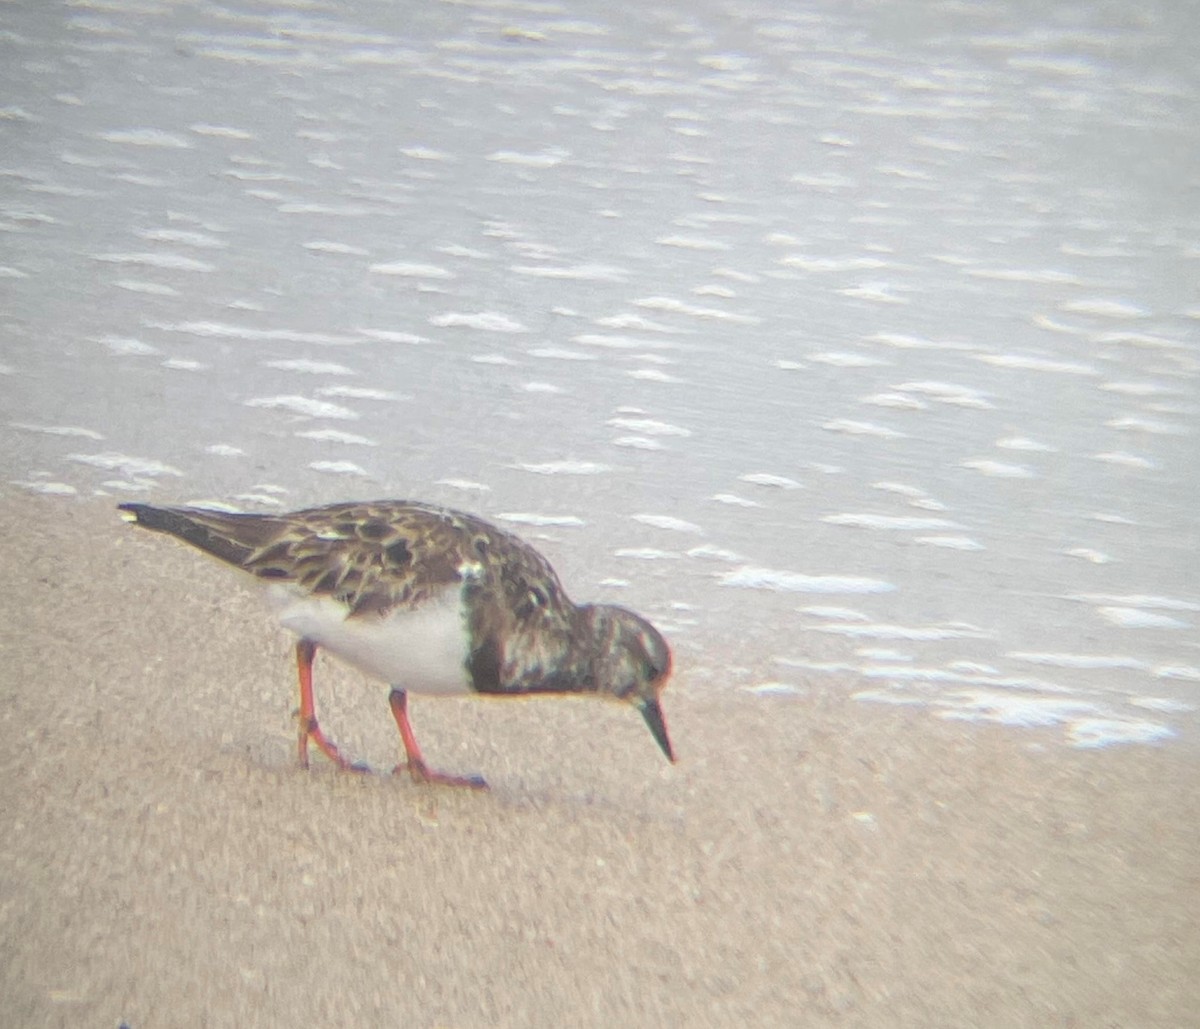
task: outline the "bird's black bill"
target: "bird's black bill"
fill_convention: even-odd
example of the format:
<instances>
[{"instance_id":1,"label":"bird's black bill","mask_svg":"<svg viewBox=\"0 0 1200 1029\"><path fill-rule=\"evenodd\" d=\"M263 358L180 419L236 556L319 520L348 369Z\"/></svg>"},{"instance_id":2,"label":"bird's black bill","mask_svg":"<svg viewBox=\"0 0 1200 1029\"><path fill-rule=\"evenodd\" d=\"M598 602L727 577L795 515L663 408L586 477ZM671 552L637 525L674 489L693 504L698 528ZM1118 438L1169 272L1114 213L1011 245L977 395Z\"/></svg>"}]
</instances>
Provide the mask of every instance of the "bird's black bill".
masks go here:
<instances>
[{"instance_id":1,"label":"bird's black bill","mask_svg":"<svg viewBox=\"0 0 1200 1029\"><path fill-rule=\"evenodd\" d=\"M675 762L675 758L660 705L656 699L645 700L639 707L650 731L664 753L671 762Z\"/></svg>"}]
</instances>

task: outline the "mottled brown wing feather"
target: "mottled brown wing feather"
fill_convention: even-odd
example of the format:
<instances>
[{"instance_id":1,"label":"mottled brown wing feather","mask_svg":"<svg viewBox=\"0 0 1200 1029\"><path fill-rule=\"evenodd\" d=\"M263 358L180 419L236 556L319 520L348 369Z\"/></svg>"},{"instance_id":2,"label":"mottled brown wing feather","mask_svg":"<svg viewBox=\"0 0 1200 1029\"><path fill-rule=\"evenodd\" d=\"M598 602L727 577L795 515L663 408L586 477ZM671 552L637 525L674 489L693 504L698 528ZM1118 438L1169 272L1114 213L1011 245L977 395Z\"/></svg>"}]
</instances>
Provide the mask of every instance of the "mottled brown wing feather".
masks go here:
<instances>
[{"instance_id":1,"label":"mottled brown wing feather","mask_svg":"<svg viewBox=\"0 0 1200 1029\"><path fill-rule=\"evenodd\" d=\"M126 505L146 527L170 533L261 578L292 582L310 593L334 596L348 604L353 614L382 613L396 607L415 605L468 575L478 587L504 598L503 610L508 617L527 617L535 610L556 611L569 604L549 563L520 539L472 515L406 500L337 504L278 515L245 515L186 508L157 508L146 505Z\"/></svg>"},{"instance_id":2,"label":"mottled brown wing feather","mask_svg":"<svg viewBox=\"0 0 1200 1029\"><path fill-rule=\"evenodd\" d=\"M308 592L335 596L349 605L353 614L382 613L395 607L415 605L461 578L463 533L441 518L439 510L411 504L342 504L296 512L287 516L285 529L250 554L242 566L261 578L291 580Z\"/></svg>"}]
</instances>

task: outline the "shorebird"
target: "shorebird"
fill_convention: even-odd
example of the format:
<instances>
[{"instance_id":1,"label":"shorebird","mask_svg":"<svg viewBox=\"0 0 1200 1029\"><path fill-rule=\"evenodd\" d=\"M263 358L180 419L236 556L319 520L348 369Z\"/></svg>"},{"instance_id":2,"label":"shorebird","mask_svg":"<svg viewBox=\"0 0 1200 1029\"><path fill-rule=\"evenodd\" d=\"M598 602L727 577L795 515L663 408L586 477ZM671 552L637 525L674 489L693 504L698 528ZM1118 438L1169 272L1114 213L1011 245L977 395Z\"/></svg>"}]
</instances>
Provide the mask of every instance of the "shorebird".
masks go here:
<instances>
[{"instance_id":1,"label":"shorebird","mask_svg":"<svg viewBox=\"0 0 1200 1029\"><path fill-rule=\"evenodd\" d=\"M534 694L588 694L637 707L668 760L675 759L658 697L671 672L671 651L661 634L645 619L625 608L604 604L577 605L568 599L549 561L523 540L471 514L419 502L389 500L336 504L281 514L251 514L131 503L118 505L137 525L174 536L258 578L281 625L299 637L296 647L300 700L298 750L300 766L307 769L309 740L341 769L358 770L323 733L316 716L312 684L313 660L320 647L390 687L389 702L406 754L405 767L416 781L486 789L481 776L440 773L427 767L408 718L408 694L518 696Z\"/></svg>"}]
</instances>

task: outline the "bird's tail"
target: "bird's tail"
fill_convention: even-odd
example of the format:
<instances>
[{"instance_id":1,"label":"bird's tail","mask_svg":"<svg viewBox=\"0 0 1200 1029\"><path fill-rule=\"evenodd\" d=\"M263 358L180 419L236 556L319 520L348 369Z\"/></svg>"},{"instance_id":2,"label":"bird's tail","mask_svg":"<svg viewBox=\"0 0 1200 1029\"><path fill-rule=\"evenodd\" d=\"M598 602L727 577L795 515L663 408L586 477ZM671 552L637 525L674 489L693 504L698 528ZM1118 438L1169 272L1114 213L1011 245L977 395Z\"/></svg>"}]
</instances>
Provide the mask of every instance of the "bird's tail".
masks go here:
<instances>
[{"instance_id":1,"label":"bird's tail","mask_svg":"<svg viewBox=\"0 0 1200 1029\"><path fill-rule=\"evenodd\" d=\"M232 565L243 567L250 556L279 531L278 522L269 516L227 513L190 508L157 507L138 503L118 504L120 510L132 516L131 520L142 527L174 536Z\"/></svg>"}]
</instances>

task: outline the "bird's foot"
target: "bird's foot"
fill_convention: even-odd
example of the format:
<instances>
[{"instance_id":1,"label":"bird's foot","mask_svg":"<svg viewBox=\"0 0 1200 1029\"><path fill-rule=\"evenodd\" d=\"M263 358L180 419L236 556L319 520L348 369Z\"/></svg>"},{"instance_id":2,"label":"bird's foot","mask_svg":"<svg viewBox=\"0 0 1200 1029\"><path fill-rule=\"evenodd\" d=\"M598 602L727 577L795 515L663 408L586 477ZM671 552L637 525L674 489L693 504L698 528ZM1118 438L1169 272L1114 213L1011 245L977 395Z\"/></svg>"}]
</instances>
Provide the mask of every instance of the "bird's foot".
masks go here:
<instances>
[{"instance_id":1,"label":"bird's foot","mask_svg":"<svg viewBox=\"0 0 1200 1029\"><path fill-rule=\"evenodd\" d=\"M415 782L465 788L477 790L489 790L488 783L479 775L472 775L460 776L441 772L429 769L423 761L419 762L410 761L395 767L393 774L399 774L406 771L410 774Z\"/></svg>"},{"instance_id":2,"label":"bird's foot","mask_svg":"<svg viewBox=\"0 0 1200 1029\"><path fill-rule=\"evenodd\" d=\"M369 766L361 762L352 762L343 756L337 747L326 737L315 718L309 718L306 723L301 725L298 744L299 763L302 770L309 770L308 745L310 739L326 757L340 770L360 774L370 774Z\"/></svg>"}]
</instances>

